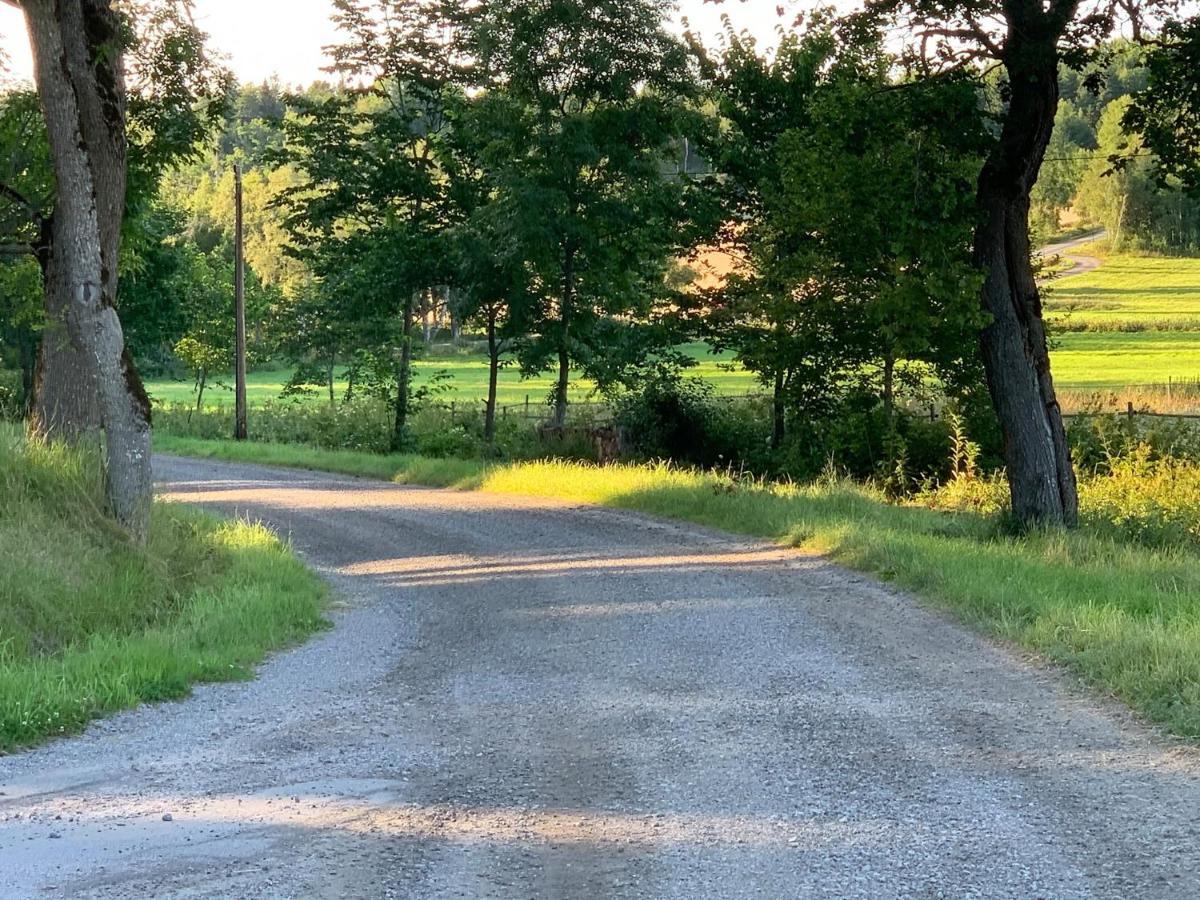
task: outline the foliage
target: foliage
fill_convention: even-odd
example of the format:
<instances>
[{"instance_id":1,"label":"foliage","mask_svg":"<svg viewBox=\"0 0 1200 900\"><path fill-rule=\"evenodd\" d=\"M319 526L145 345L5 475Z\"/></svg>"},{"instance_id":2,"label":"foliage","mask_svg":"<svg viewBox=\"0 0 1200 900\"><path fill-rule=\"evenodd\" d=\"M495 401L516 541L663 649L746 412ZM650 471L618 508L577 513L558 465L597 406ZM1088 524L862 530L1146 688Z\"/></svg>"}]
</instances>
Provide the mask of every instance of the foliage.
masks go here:
<instances>
[{"instance_id":1,"label":"foliage","mask_svg":"<svg viewBox=\"0 0 1200 900\"><path fill-rule=\"evenodd\" d=\"M607 362L616 346L604 340L617 334L611 323L650 325L671 293L667 276L676 256L689 244L693 223L703 227L705 207L679 162L681 138L700 125L688 101L690 73L682 44L666 31L664 0L552 0L543 4L487 4L473 35L489 89L480 101L481 161L495 192L495 215L504 243L514 247L539 289L539 305L519 354L523 370L532 373L556 366L555 407L560 425L565 417L570 363L605 384L614 377ZM635 364L645 355L646 340L628 334L628 327L619 330Z\"/></svg>"},{"instance_id":2,"label":"foliage","mask_svg":"<svg viewBox=\"0 0 1200 900\"><path fill-rule=\"evenodd\" d=\"M1191 193L1200 192L1200 62L1200 15L1190 19L1170 21L1146 59L1148 82L1135 96L1136 100L1127 112L1126 125L1130 130L1143 134L1146 144L1158 155L1157 172L1161 180L1178 179Z\"/></svg>"}]
</instances>

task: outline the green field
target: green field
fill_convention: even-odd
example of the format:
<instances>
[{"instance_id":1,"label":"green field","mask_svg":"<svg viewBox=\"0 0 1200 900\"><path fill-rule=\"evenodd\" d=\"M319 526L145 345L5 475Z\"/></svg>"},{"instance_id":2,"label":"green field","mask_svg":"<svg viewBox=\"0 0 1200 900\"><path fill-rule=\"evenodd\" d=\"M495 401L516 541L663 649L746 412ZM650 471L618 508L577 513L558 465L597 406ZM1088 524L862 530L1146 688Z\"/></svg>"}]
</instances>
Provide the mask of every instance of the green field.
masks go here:
<instances>
[{"instance_id":1,"label":"green field","mask_svg":"<svg viewBox=\"0 0 1200 900\"><path fill-rule=\"evenodd\" d=\"M488 373L486 357L478 355L432 356L418 361L415 371L415 381L418 387L443 374L451 377L444 383L445 399L465 403L481 402L486 398ZM713 384L718 392L724 394L745 394L757 391L758 383L753 376L732 364L732 354L714 354L705 344L689 344L685 349L697 362L688 372ZM500 404L516 406L524 403L527 397L533 405L546 401L553 384L553 376L549 373L523 380L516 366L506 366L501 372L498 391ZM248 374L248 400L252 405L277 400L291 374L291 369L269 368ZM146 387L155 403L195 403L195 395L191 381L151 380ZM230 376L222 376L220 385L210 384L205 393L205 406L228 405L234 403ZM583 402L593 395L594 383L578 377L572 383L572 399ZM308 399L319 401L328 394L315 390ZM346 389L345 381L338 381L337 387L339 395Z\"/></svg>"},{"instance_id":2,"label":"green field","mask_svg":"<svg viewBox=\"0 0 1200 900\"><path fill-rule=\"evenodd\" d=\"M1200 258L1152 257L1121 255L1107 256L1100 250L1093 253L1104 261L1098 270L1052 283L1047 300L1047 314L1068 328L1107 331L1138 329L1200 332ZM1092 254L1086 247L1082 252Z\"/></svg>"},{"instance_id":3,"label":"green field","mask_svg":"<svg viewBox=\"0 0 1200 900\"><path fill-rule=\"evenodd\" d=\"M1106 392L1200 379L1200 258L1170 258L1111 255L1087 249L1105 259L1102 268L1053 283L1047 302L1048 315L1070 329L1056 336L1053 363L1056 382L1061 390L1077 393ZM432 356L418 361L415 379L419 387L441 373L450 377L443 384L444 400L462 403L481 403L487 392L487 364L482 355ZM733 364L731 354L713 354L706 345L697 343L686 348L697 364L689 374L710 381L721 395L736 395L760 391L758 380ZM499 395L501 405L539 404L545 401L553 384L550 373L524 380L514 365L501 372ZM248 395L252 405L277 400L290 375L290 369L271 368L249 374ZM190 381L154 380L147 387L157 403L193 403L195 395ZM233 397L227 376L207 388L205 406L231 405ZM572 383L572 399L578 402L592 398L594 385L580 377ZM309 399L320 400L325 394L315 391Z\"/></svg>"}]
</instances>

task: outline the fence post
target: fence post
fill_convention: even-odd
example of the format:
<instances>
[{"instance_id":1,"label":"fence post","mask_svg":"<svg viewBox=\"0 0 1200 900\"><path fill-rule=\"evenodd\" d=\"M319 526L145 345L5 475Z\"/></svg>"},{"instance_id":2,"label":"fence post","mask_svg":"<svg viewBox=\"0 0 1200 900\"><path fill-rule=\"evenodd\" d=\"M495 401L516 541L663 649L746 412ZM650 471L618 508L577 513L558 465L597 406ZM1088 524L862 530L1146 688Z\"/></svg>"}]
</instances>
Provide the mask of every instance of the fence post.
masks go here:
<instances>
[{"instance_id":1,"label":"fence post","mask_svg":"<svg viewBox=\"0 0 1200 900\"><path fill-rule=\"evenodd\" d=\"M524 418L529 420L530 416L530 395L527 394L525 398L524 411Z\"/></svg>"},{"instance_id":2,"label":"fence post","mask_svg":"<svg viewBox=\"0 0 1200 900\"><path fill-rule=\"evenodd\" d=\"M1132 422L1134 418L1134 405L1132 401L1127 401L1127 415L1130 422Z\"/></svg>"},{"instance_id":3,"label":"fence post","mask_svg":"<svg viewBox=\"0 0 1200 900\"><path fill-rule=\"evenodd\" d=\"M456 412L456 401L452 400L450 404L450 417L452 426L455 422Z\"/></svg>"}]
</instances>

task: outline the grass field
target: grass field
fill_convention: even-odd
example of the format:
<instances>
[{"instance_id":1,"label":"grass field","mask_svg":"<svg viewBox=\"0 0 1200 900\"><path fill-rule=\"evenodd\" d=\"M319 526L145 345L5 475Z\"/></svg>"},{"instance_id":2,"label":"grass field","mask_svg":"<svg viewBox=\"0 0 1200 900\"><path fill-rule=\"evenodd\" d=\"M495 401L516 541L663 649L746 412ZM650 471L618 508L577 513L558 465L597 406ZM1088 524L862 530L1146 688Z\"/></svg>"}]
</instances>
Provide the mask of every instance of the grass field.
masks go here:
<instances>
[{"instance_id":1,"label":"grass field","mask_svg":"<svg viewBox=\"0 0 1200 900\"><path fill-rule=\"evenodd\" d=\"M1104 263L1099 269L1052 283L1047 303L1047 314L1071 330L1084 328L1097 331L1122 331L1134 329L1200 332L1200 258L1152 257L1107 254L1102 246L1097 247L1082 247L1079 252L1100 257Z\"/></svg>"},{"instance_id":2,"label":"grass field","mask_svg":"<svg viewBox=\"0 0 1200 900\"><path fill-rule=\"evenodd\" d=\"M320 627L325 588L266 528L242 522L222 522L176 505L156 504L148 546L136 548L104 515L99 464L87 455L27 444L12 429L0 429L0 753L82 728L90 719L143 702L183 697L194 682L240 679L270 650L296 642Z\"/></svg>"},{"instance_id":3,"label":"grass field","mask_svg":"<svg viewBox=\"0 0 1200 900\"><path fill-rule=\"evenodd\" d=\"M1047 303L1048 315L1070 329L1056 337L1053 361L1056 383L1064 392L1086 393L1200 380L1200 258L1140 257L1108 254L1102 246L1081 247L1081 251L1104 259L1102 268L1053 283ZM477 404L486 396L487 361L478 355L423 358L417 365L416 380L420 386L439 373L449 374L444 400ZM732 354L713 354L705 344L690 344L685 349L698 362L689 374L708 380L719 394L732 395L761 391L759 381L733 363ZM522 379L516 367L506 367L501 374L499 396L501 405L543 404L553 382L548 373L533 379ZM291 372L280 368L250 373L248 395L252 405L277 400ZM159 403L192 403L195 399L190 382L158 380L147 385L152 397ZM208 388L205 405L231 405L233 392L218 385ZM588 400L594 385L580 378L571 385L574 401ZM316 392L308 400L316 403L326 395Z\"/></svg>"},{"instance_id":4,"label":"grass field","mask_svg":"<svg viewBox=\"0 0 1200 900\"><path fill-rule=\"evenodd\" d=\"M971 626L1064 665L1104 693L1118 696L1143 714L1183 736L1200 739L1200 572L1192 545L1171 542L1155 548L1112 532L1113 518L1157 515L1153 509L1139 511L1119 500L1115 516L1108 504L1123 496L1141 502L1145 493L1134 483L1086 485L1084 495L1086 526L1078 533L1009 534L995 515L890 505L868 489L844 483L810 485L746 485L716 474L656 466L592 466L563 462L501 464L314 450L305 447L159 438L155 447L169 452L345 472L397 481L486 491L530 494L631 509L677 518L825 552L844 563L896 583L949 610ZM1171 501L1179 494L1168 485L1149 491Z\"/></svg>"},{"instance_id":5,"label":"grass field","mask_svg":"<svg viewBox=\"0 0 1200 900\"><path fill-rule=\"evenodd\" d=\"M444 399L467 403L483 402L487 394L487 357L476 355L428 357L417 362L414 381L419 388L441 373L450 376ZM705 378L721 394L745 394L758 390L758 383L753 376L736 366L730 354L714 354L705 344L689 344L685 349L696 361L697 365L688 371L691 376ZM531 379L522 379L516 366L507 366L501 372L498 390L499 403L516 407L529 399L532 404L542 404L553 387L553 378L548 372ZM291 374L291 369L274 368L250 373L248 377L247 394L251 405L277 400ZM146 387L156 403L195 403L195 396L191 381L151 380ZM209 386L205 394L205 406L232 405L231 376L222 376L223 385ZM578 377L572 383L572 399L585 402L593 392L594 384ZM319 402L328 396L323 392L315 392L306 398L311 402ZM337 382L338 396L346 389L345 382Z\"/></svg>"}]
</instances>

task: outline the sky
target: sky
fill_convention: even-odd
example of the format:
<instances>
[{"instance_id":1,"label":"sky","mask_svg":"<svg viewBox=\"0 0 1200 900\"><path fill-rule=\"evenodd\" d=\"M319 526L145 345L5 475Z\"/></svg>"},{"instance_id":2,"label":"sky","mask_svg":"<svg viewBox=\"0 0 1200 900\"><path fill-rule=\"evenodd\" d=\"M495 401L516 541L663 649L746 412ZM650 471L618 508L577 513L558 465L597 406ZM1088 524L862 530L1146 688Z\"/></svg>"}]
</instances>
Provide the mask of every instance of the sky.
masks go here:
<instances>
[{"instance_id":1,"label":"sky","mask_svg":"<svg viewBox=\"0 0 1200 900\"><path fill-rule=\"evenodd\" d=\"M329 20L331 0L193 0L198 24L209 33L211 46L223 54L240 81L257 83L275 74L288 84L302 85L322 76L321 68L328 64L321 49L337 39ZM680 15L688 17L693 28L707 37L719 33L721 16L728 13L735 27L748 30L768 46L773 43L774 31L780 19L776 10L781 4L793 9L793 0L728 0L718 6L698 0L680 0ZM28 81L32 76L29 47L21 12L0 3L0 46L8 57L11 77Z\"/></svg>"}]
</instances>

